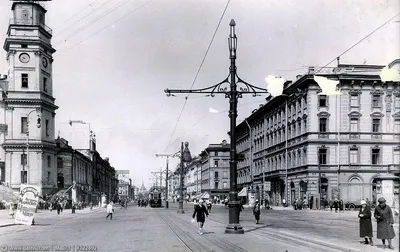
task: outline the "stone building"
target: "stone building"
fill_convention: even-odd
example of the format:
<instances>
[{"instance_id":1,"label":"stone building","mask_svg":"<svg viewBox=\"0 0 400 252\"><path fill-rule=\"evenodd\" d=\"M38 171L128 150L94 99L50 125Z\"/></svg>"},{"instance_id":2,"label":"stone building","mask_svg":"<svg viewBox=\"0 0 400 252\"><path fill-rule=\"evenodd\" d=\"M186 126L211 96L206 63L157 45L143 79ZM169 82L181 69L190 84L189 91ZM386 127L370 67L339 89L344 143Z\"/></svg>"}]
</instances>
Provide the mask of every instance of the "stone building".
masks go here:
<instances>
[{"instance_id":1,"label":"stone building","mask_svg":"<svg viewBox=\"0 0 400 252\"><path fill-rule=\"evenodd\" d=\"M44 194L51 192L57 185L56 147L55 140L55 112L57 108L53 94L52 68L53 62L53 54L56 50L51 46L52 31L46 24L46 10L39 4L32 1L12 2L11 8L12 14L3 48L6 52L8 68L7 77L2 76L1 87L2 95L0 113L0 139L1 149L0 156L1 179L7 185L16 190L20 188L21 182L39 186Z\"/></svg>"},{"instance_id":2,"label":"stone building","mask_svg":"<svg viewBox=\"0 0 400 252\"><path fill-rule=\"evenodd\" d=\"M194 157L190 163L185 167L185 182L184 182L186 189L186 198L191 199L193 198L201 192L201 158L199 157Z\"/></svg>"},{"instance_id":3,"label":"stone building","mask_svg":"<svg viewBox=\"0 0 400 252\"><path fill-rule=\"evenodd\" d=\"M98 203L97 197L92 197L94 190L93 186L94 178L94 167L91 159L80 152L72 148L65 139L61 138L56 139L57 151L57 179L58 189L67 191L69 198L73 202L83 202L88 204L91 202L95 204Z\"/></svg>"},{"instance_id":4,"label":"stone building","mask_svg":"<svg viewBox=\"0 0 400 252\"><path fill-rule=\"evenodd\" d=\"M210 199L223 200L228 197L229 193L230 184L229 180L230 176L229 172L230 170L229 164L230 152L230 144L224 140L221 144L210 144L207 148L202 151L200 155L201 159L201 192L203 193L207 192L210 196Z\"/></svg>"},{"instance_id":5,"label":"stone building","mask_svg":"<svg viewBox=\"0 0 400 252\"><path fill-rule=\"evenodd\" d=\"M252 173L257 198L267 199L273 204L279 205L285 197L290 205L295 198L305 198L316 206L320 200L329 200L337 197L346 202L358 203L362 199L368 199L375 202L384 189L382 183L386 180L387 174L391 175L393 195L398 197L399 189L400 125L400 97L399 82L382 82L380 75L384 66L368 65L348 65L340 64L335 68L318 71L318 75L339 81L338 87L341 91L341 95L331 96L322 95L319 85L314 81L315 69L310 67L308 74L298 77L296 81L284 83L284 95L267 99L266 103L250 115L247 120L252 130L252 136L249 138L249 129L245 121L237 125L237 149L239 154L244 154L246 158L238 163L238 183L241 187L250 185ZM391 69L399 69L400 59L388 64ZM252 147L252 157L250 157L250 142ZM392 200L389 204L396 204Z\"/></svg>"}]
</instances>

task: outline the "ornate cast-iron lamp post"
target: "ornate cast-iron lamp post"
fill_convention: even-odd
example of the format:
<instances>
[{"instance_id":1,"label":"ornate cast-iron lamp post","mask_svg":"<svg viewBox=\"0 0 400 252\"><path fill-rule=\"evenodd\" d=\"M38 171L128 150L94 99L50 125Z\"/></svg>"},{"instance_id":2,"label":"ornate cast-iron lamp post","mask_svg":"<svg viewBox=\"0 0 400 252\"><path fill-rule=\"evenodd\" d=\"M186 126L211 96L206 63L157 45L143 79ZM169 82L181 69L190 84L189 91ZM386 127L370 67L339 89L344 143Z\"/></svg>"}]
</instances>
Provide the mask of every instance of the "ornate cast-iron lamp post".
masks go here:
<instances>
[{"instance_id":1,"label":"ornate cast-iron lamp post","mask_svg":"<svg viewBox=\"0 0 400 252\"><path fill-rule=\"evenodd\" d=\"M224 94L226 98L229 98L230 106L229 114L230 120L230 136L231 140L230 151L230 181L229 206L229 223L225 230L225 233L243 234L245 232L239 222L239 212L240 202L238 201L237 182L237 163L236 140L235 130L236 126L237 108L238 98L241 98L243 94L252 94L255 96L260 93L268 93L267 89L254 86L242 80L237 74L235 60L236 62L237 38L235 32L235 21L232 19L230 23L230 35L228 39L231 65L230 68L230 73L226 79L215 85L202 89L180 90L174 90L166 89L167 96L171 96L171 93L205 93L212 97L216 94ZM240 86L238 89L238 83Z\"/></svg>"},{"instance_id":2,"label":"ornate cast-iron lamp post","mask_svg":"<svg viewBox=\"0 0 400 252\"><path fill-rule=\"evenodd\" d=\"M188 148L189 143L187 142L185 142L185 149L182 141L181 145L181 149L180 171L180 193L179 204L179 208L177 212L178 213L184 214L183 203L183 190L184 180L183 182L184 176L183 177L184 170L184 163L187 162L191 162L192 159L191 156L190 152Z\"/></svg>"}]
</instances>

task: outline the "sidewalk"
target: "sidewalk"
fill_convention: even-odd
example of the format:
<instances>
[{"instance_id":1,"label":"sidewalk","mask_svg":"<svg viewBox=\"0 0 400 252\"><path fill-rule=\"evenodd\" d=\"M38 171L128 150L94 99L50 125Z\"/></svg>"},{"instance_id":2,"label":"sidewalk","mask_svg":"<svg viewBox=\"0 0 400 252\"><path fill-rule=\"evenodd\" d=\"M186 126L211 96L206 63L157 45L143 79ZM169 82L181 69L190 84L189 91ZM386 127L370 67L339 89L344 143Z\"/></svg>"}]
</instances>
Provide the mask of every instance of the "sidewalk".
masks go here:
<instances>
[{"instance_id":1,"label":"sidewalk","mask_svg":"<svg viewBox=\"0 0 400 252\"><path fill-rule=\"evenodd\" d=\"M51 211L49 210L38 210L35 214L36 217L41 218L47 218L51 219L56 218L72 218L74 215L71 214L71 209L66 209L59 215L58 215L56 210ZM14 221L15 220L10 218L8 210L0 210L0 227L5 227L15 225ZM90 210L90 208L86 208L82 210L76 210L75 216L80 216L83 214L88 214L96 212L103 210L102 208L97 207L92 209L94 210Z\"/></svg>"}]
</instances>

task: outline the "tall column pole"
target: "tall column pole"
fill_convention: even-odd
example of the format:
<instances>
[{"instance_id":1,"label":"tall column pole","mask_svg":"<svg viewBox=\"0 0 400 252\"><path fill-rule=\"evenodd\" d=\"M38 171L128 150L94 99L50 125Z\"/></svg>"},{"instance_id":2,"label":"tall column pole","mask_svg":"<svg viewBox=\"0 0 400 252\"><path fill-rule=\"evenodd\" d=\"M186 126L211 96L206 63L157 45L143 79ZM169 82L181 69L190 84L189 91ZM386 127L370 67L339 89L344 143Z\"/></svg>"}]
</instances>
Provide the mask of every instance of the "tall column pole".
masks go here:
<instances>
[{"instance_id":1,"label":"tall column pole","mask_svg":"<svg viewBox=\"0 0 400 252\"><path fill-rule=\"evenodd\" d=\"M183 207L183 151L184 153L183 145L183 141L181 144L181 152L180 169L180 195L179 204L179 208L177 212L178 213L183 214L185 213Z\"/></svg>"},{"instance_id":2,"label":"tall column pole","mask_svg":"<svg viewBox=\"0 0 400 252\"><path fill-rule=\"evenodd\" d=\"M168 162L169 164L168 160L168 156L166 162L166 206L164 206L168 209L169 208L168 201Z\"/></svg>"},{"instance_id":3,"label":"tall column pole","mask_svg":"<svg viewBox=\"0 0 400 252\"><path fill-rule=\"evenodd\" d=\"M244 233L243 227L239 223L239 210L240 204L238 200L237 183L237 165L236 142L236 125L238 96L236 78L236 48L230 50L230 58L231 62L230 71L230 89L229 96L230 108L229 112L230 122L230 136L231 140L230 147L230 179L229 208L229 223L225 230L225 233ZM235 22L232 20L230 25L231 31L231 37L236 36L234 33Z\"/></svg>"}]
</instances>

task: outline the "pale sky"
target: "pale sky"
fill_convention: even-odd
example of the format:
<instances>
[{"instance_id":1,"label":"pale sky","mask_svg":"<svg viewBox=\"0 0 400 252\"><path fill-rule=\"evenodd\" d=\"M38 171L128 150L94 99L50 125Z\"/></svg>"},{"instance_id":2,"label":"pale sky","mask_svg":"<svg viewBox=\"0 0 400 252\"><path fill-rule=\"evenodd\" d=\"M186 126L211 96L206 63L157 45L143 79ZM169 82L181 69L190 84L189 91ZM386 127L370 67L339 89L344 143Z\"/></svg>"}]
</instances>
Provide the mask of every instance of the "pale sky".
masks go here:
<instances>
[{"instance_id":1,"label":"pale sky","mask_svg":"<svg viewBox=\"0 0 400 252\"><path fill-rule=\"evenodd\" d=\"M228 140L229 120L228 116L229 102L222 95L211 98L201 97L197 94L190 95L176 131L172 134L184 101L184 94L178 97L167 97L163 90L167 88L189 89L192 83L228 0L154 0L134 12L149 0L55 0L45 4L48 10L46 23L53 29L53 45L57 51L54 55L53 74L54 97L59 108L56 115L56 123L71 120L81 120L90 123L97 136L97 147L102 157L109 157L111 163L116 169L129 170L134 184L140 186L142 176L147 187L151 181L151 171L165 169L165 158L156 158L154 154L173 153L179 151L181 141L188 141L192 156L196 155L211 143L219 143L224 139ZM215 84L226 78L229 72L229 54L227 41L230 20L235 18L238 41L237 64L240 77L254 85L266 87L265 78L269 75L281 76L292 81L297 74L304 74L308 66L323 66L398 13L400 9L399 0L322 1L318 0L231 0L194 87L199 88ZM341 63L386 65L399 56L400 20L399 16L341 57ZM239 100L238 123L245 118L264 101L265 96L255 98L249 95ZM11 12L11 1L0 0L0 39L4 41ZM6 74L8 69L5 63L5 50L0 55L0 73ZM170 168L174 170L179 160L171 159ZM222 113L210 113L211 107Z\"/></svg>"}]
</instances>

